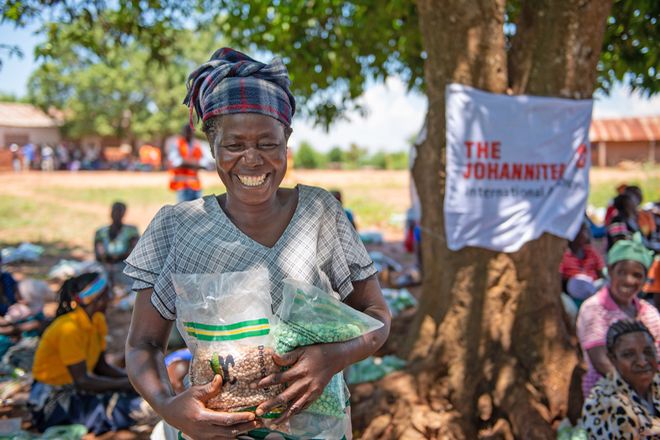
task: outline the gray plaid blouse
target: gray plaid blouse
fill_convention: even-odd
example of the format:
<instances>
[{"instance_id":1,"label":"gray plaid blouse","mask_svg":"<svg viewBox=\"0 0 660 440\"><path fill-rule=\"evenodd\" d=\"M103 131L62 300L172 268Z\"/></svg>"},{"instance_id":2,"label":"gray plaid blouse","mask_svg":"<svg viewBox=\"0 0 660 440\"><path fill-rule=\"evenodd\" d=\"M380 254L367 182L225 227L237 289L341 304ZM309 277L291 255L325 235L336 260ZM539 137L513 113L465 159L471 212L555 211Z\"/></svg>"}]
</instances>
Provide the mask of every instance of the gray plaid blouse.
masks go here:
<instances>
[{"instance_id":1,"label":"gray plaid blouse","mask_svg":"<svg viewBox=\"0 0 660 440\"><path fill-rule=\"evenodd\" d=\"M126 262L125 274L134 279L133 290L153 288L151 302L164 318L170 320L176 319L175 294L171 274L216 273L243 271L267 267L270 275L273 309L277 310L282 298L282 280L288 277L307 282L327 291L331 290L338 293L342 300L353 291L352 282L366 279L377 272L372 261L338 201L328 192L320 188L298 185L298 203L290 223L274 246L269 248L253 240L232 223L221 208L215 196L211 195L189 202L164 206L153 219Z\"/></svg>"}]
</instances>

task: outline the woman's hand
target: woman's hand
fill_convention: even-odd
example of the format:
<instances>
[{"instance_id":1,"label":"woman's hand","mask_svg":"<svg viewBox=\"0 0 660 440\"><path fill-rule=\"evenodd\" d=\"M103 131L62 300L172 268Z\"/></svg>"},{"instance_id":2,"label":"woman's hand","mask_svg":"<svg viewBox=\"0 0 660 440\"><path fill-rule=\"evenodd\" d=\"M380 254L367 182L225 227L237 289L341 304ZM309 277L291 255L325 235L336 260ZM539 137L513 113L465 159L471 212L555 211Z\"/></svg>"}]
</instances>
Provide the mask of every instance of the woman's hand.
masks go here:
<instances>
[{"instance_id":1,"label":"woman's hand","mask_svg":"<svg viewBox=\"0 0 660 440\"><path fill-rule=\"evenodd\" d=\"M255 414L248 412L225 413L216 411L206 408L206 403L221 392L222 380L220 375L216 375L212 381L205 385L192 386L182 393L171 398L167 404L160 409L161 414L168 423L182 431L184 438L196 440L217 439L235 439L238 435L260 427L262 423L256 419Z\"/></svg>"},{"instance_id":2,"label":"woman's hand","mask_svg":"<svg viewBox=\"0 0 660 440\"><path fill-rule=\"evenodd\" d=\"M281 384L288 384L287 389L274 398L259 405L255 413L259 416L268 412L277 407L286 406L286 410L275 423L279 423L305 409L319 397L333 376L345 368L342 343L331 343L301 347L282 355L273 354L273 359L277 365L290 368L285 371L267 376L256 384L252 384L252 388L263 388Z\"/></svg>"}]
</instances>

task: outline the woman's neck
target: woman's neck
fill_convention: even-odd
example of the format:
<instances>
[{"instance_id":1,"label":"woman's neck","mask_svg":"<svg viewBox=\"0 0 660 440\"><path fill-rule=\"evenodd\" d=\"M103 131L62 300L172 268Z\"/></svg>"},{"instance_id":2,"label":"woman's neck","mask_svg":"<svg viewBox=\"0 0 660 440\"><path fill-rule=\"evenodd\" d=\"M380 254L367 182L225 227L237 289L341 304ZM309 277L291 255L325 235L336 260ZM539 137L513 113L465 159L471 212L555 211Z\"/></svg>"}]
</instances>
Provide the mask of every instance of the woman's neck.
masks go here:
<instances>
[{"instance_id":1,"label":"woman's neck","mask_svg":"<svg viewBox=\"0 0 660 440\"><path fill-rule=\"evenodd\" d=\"M637 314L637 310L634 303L634 297L627 301L621 300L611 293L611 287L609 294L612 299L617 305L623 311L628 315L634 318Z\"/></svg>"},{"instance_id":2,"label":"woman's neck","mask_svg":"<svg viewBox=\"0 0 660 440\"><path fill-rule=\"evenodd\" d=\"M220 197L220 204L231 219L243 224L252 225L272 221L272 216L278 213L285 203L282 202L276 192L267 202L257 205L250 205L242 203L238 200L226 194L224 198Z\"/></svg>"}]
</instances>

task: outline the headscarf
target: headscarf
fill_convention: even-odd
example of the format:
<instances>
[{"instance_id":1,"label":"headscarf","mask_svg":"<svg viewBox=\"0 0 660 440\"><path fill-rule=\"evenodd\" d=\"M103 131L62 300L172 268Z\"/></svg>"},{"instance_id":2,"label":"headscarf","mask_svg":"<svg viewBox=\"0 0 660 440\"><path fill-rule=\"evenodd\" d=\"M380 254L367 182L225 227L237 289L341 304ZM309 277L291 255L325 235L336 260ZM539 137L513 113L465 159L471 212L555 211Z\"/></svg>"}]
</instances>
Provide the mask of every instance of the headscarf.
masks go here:
<instances>
[{"instance_id":1,"label":"headscarf","mask_svg":"<svg viewBox=\"0 0 660 440\"><path fill-rule=\"evenodd\" d=\"M212 55L209 61L203 64L190 74L187 81L188 92L183 102L190 108L190 125L193 126L193 107L199 119L205 121L214 116L239 113L257 113L273 117L288 127L295 112L295 100L289 89L290 82L287 70L280 58L273 59L269 65L256 61L244 54L231 48L220 48Z\"/></svg>"},{"instance_id":2,"label":"headscarf","mask_svg":"<svg viewBox=\"0 0 660 440\"><path fill-rule=\"evenodd\" d=\"M74 295L75 302L82 305L87 305L91 303L104 292L106 287L108 283L107 278L104 274L100 274L94 281L83 289L83 290Z\"/></svg>"},{"instance_id":3,"label":"headscarf","mask_svg":"<svg viewBox=\"0 0 660 440\"><path fill-rule=\"evenodd\" d=\"M637 241L634 236L633 240L619 240L614 243L607 254L607 261L610 266L618 262L626 260L638 262L644 266L645 270L648 270L652 263L653 259L653 252L646 248L641 242ZM639 235L637 232L635 236Z\"/></svg>"}]
</instances>

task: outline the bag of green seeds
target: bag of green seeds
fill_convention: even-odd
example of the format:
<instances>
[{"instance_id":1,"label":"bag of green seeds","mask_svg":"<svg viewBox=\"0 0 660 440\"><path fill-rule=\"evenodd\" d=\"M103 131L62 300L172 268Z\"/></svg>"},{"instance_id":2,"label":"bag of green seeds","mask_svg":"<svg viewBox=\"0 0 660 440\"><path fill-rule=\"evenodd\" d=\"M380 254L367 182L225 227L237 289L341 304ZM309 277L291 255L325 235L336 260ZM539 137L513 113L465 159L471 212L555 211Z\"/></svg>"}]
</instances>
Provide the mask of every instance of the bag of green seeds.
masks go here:
<instances>
[{"instance_id":1,"label":"bag of green seeds","mask_svg":"<svg viewBox=\"0 0 660 440\"><path fill-rule=\"evenodd\" d=\"M275 351L280 354L289 352L298 347L317 344L349 341L379 328L384 325L379 321L343 303L330 294L316 287L303 282L291 279L284 279L283 300L277 312L279 322L273 329L273 339ZM344 418L350 397L341 372L331 379L320 397L306 409L303 413L340 419Z\"/></svg>"}]
</instances>

